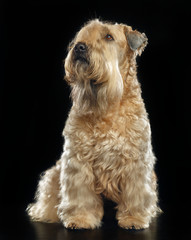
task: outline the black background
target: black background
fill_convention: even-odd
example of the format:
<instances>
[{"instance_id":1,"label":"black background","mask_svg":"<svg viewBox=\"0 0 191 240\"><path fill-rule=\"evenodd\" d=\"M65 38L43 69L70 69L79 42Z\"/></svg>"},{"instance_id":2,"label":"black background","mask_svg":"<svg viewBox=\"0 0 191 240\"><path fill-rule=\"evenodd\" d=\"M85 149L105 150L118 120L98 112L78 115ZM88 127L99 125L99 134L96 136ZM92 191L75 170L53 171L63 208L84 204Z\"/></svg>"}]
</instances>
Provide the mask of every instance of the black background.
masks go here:
<instances>
[{"instance_id":1,"label":"black background","mask_svg":"<svg viewBox=\"0 0 191 240\"><path fill-rule=\"evenodd\" d=\"M27 1L22 2L17 1L13 2L5 1L0 3L1 43L1 64L0 68L1 88L1 138L2 145L0 174L1 204L1 218L3 229L2 240L6 237L10 229L18 229L14 222L27 221L24 210L28 204L32 201L40 173L54 164L61 154L63 144L62 131L71 103L69 96L70 89L63 79L64 74L63 61L67 53L67 45L86 20L97 18L130 25L141 32L145 32L150 42L141 57L138 58L138 76L142 86L143 96L151 122L154 151L157 157L156 171L159 179L159 187L160 205L164 212L166 226L173 229L180 228L183 235L187 234L186 230L189 222L186 217L190 215L190 158L189 154L190 118L189 113L190 109L190 90L189 80L190 60L189 56L190 44L190 28L189 23L190 7L187 1L153 1L149 0L113 1L106 0L88 1ZM163 239L171 239L170 235Z\"/></svg>"}]
</instances>

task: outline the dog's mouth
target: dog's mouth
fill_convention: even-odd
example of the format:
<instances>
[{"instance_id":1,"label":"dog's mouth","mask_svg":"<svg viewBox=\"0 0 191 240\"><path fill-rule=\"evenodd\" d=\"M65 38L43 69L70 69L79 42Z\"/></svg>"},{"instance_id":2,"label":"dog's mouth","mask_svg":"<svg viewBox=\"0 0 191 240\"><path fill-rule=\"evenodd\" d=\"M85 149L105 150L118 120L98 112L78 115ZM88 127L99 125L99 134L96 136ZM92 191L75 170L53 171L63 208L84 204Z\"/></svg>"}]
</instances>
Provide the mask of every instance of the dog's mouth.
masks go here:
<instances>
[{"instance_id":1,"label":"dog's mouth","mask_svg":"<svg viewBox=\"0 0 191 240\"><path fill-rule=\"evenodd\" d=\"M78 62L89 64L89 61L87 57L86 56L76 55L78 56L74 56L74 60L75 62L80 61Z\"/></svg>"}]
</instances>

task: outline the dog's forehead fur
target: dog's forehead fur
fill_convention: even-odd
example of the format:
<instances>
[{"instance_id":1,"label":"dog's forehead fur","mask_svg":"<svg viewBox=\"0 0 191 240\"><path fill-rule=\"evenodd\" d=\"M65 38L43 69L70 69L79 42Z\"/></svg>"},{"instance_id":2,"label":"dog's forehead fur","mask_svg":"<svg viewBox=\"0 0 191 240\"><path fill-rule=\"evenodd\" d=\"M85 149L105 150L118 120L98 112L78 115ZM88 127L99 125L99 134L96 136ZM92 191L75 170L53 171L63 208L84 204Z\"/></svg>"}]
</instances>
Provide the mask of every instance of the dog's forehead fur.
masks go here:
<instances>
[{"instance_id":1,"label":"dog's forehead fur","mask_svg":"<svg viewBox=\"0 0 191 240\"><path fill-rule=\"evenodd\" d=\"M98 41L96 40L104 39L107 34L113 35L112 36L116 42L126 42L126 38L125 34L120 34L124 31L123 27L124 29L123 25L119 24L105 23L97 20L93 20L93 21L88 22L78 33L75 40L76 40L76 42L84 41L89 42Z\"/></svg>"}]
</instances>

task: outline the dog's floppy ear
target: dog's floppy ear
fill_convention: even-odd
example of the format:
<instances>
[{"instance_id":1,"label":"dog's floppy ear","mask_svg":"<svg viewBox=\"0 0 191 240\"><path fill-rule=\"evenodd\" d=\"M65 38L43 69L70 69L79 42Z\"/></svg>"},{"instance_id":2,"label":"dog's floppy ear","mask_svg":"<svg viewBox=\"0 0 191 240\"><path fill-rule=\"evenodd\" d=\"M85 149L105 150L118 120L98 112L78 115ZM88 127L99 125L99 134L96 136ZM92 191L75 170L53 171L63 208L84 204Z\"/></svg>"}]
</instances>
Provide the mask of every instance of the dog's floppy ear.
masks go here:
<instances>
[{"instance_id":1,"label":"dog's floppy ear","mask_svg":"<svg viewBox=\"0 0 191 240\"><path fill-rule=\"evenodd\" d=\"M127 40L130 47L133 51L134 51L143 46L143 44L145 48L146 45L148 40L147 39L146 35L143 33L141 34L140 32L136 31L132 31L128 33L126 33Z\"/></svg>"},{"instance_id":2,"label":"dog's floppy ear","mask_svg":"<svg viewBox=\"0 0 191 240\"><path fill-rule=\"evenodd\" d=\"M127 39L128 44L131 50L136 51L137 51L137 52L140 56L142 52L146 46L148 42L148 40L145 34L146 33L141 33L136 30L133 31L133 30L126 26L125 30L125 34Z\"/></svg>"}]
</instances>

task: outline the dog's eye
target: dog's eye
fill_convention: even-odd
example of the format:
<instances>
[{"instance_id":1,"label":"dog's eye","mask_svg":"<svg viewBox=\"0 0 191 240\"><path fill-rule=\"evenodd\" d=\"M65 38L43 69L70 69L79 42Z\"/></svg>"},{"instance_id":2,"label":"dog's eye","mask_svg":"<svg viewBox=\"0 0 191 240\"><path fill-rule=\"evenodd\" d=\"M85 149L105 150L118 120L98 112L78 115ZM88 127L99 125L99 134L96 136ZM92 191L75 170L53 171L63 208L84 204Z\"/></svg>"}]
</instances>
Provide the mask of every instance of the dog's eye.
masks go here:
<instances>
[{"instance_id":1,"label":"dog's eye","mask_svg":"<svg viewBox=\"0 0 191 240\"><path fill-rule=\"evenodd\" d=\"M111 41L115 39L111 36L113 35L107 34L105 37L105 38L107 41Z\"/></svg>"}]
</instances>

